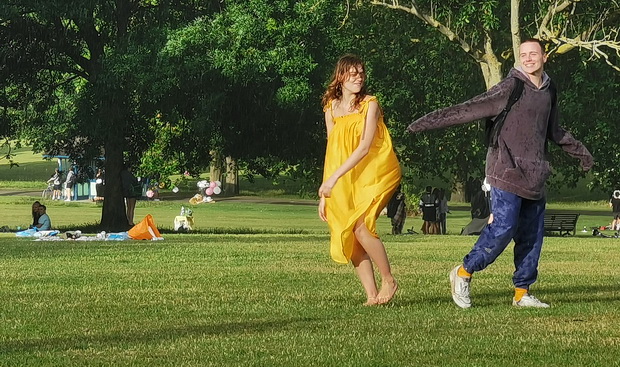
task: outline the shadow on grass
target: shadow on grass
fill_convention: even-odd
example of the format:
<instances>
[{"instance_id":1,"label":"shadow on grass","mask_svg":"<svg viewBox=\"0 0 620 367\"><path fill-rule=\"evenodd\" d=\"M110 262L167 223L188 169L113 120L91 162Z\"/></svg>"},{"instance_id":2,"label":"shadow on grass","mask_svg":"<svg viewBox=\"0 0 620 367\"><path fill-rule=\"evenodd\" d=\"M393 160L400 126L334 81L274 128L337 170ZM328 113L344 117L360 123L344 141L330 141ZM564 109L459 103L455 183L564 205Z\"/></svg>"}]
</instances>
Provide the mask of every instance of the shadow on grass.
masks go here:
<instances>
[{"instance_id":1,"label":"shadow on grass","mask_svg":"<svg viewBox=\"0 0 620 367\"><path fill-rule=\"evenodd\" d=\"M316 318L298 318L267 321L252 320L241 322L227 322L216 324L193 325L164 328L160 329L123 331L117 333L94 335L81 334L63 337L37 338L8 341L3 342L0 348L0 353L53 351L83 349L93 348L93 344L103 344L110 345L158 342L165 340L187 337L214 336L254 333L265 333L283 329L292 324L299 323L310 323L323 320Z\"/></svg>"}]
</instances>

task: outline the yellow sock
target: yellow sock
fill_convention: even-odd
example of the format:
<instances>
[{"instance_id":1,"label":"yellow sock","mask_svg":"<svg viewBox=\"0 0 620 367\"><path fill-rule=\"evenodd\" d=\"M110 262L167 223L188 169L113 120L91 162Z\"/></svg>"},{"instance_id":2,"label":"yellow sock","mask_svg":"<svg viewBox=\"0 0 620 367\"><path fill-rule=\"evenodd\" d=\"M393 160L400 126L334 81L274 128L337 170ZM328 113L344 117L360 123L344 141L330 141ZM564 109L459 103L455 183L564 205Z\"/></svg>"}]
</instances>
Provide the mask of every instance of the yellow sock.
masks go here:
<instances>
[{"instance_id":1,"label":"yellow sock","mask_svg":"<svg viewBox=\"0 0 620 367\"><path fill-rule=\"evenodd\" d=\"M472 276L472 274L467 272L464 268L463 266L460 266L457 272L457 274L459 277L468 278Z\"/></svg>"},{"instance_id":2,"label":"yellow sock","mask_svg":"<svg viewBox=\"0 0 620 367\"><path fill-rule=\"evenodd\" d=\"M516 302L519 302L522 298L528 291L528 289L520 288L515 288L515 294L514 298Z\"/></svg>"}]
</instances>

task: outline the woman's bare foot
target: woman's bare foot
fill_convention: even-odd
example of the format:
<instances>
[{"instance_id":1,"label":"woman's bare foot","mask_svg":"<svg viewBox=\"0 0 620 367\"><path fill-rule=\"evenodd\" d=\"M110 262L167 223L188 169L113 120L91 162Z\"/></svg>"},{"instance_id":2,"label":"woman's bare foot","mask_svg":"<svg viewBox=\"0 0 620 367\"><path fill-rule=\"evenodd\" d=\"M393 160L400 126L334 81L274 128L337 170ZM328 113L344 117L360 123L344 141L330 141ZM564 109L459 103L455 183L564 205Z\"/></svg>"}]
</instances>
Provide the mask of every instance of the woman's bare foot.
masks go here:
<instances>
[{"instance_id":1,"label":"woman's bare foot","mask_svg":"<svg viewBox=\"0 0 620 367\"><path fill-rule=\"evenodd\" d=\"M377 297L377 304L381 304L380 305L389 303L393 298L395 294L398 289L398 283L394 278L391 282L387 281L383 283L380 291Z\"/></svg>"},{"instance_id":2,"label":"woman's bare foot","mask_svg":"<svg viewBox=\"0 0 620 367\"><path fill-rule=\"evenodd\" d=\"M371 306L376 305L378 304L378 300L377 297L368 297L367 301L362 305L365 306Z\"/></svg>"}]
</instances>

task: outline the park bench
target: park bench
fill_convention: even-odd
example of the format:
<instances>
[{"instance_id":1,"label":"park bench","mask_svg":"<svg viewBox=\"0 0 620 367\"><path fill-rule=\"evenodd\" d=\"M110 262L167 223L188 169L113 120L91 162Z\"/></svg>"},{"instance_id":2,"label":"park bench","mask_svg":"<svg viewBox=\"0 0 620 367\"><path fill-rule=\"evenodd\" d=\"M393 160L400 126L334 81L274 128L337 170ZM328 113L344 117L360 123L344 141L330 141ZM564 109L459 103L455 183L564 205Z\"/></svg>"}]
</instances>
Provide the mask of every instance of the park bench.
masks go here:
<instances>
[{"instance_id":1,"label":"park bench","mask_svg":"<svg viewBox=\"0 0 620 367\"><path fill-rule=\"evenodd\" d=\"M544 232L558 232L562 236L570 235L571 231L573 235L575 235L576 229L576 225L580 214L576 213L546 213L544 217Z\"/></svg>"}]
</instances>

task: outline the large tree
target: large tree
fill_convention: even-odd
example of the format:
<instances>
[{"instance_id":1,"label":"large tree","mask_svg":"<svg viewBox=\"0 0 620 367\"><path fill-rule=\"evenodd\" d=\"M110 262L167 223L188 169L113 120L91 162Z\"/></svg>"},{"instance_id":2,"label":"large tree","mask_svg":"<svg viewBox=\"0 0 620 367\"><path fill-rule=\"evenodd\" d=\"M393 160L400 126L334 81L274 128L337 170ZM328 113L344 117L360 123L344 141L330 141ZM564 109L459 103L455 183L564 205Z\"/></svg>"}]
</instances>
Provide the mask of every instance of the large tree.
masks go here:
<instances>
[{"instance_id":1,"label":"large tree","mask_svg":"<svg viewBox=\"0 0 620 367\"><path fill-rule=\"evenodd\" d=\"M389 0L369 0L372 4L402 11L411 14L449 40L460 46L463 51L479 65L488 89L499 82L504 75L506 59L518 60L518 47L523 36L527 38L533 37L550 42L553 46L549 51L550 55L563 54L575 49L590 53L592 58L603 60L613 68L620 72L620 42L618 38L620 14L620 4L612 1L551 0L525 1L518 0L504 1L489 0L409 1Z\"/></svg>"},{"instance_id":2,"label":"large tree","mask_svg":"<svg viewBox=\"0 0 620 367\"><path fill-rule=\"evenodd\" d=\"M106 174L106 198L102 209L101 227L106 230L123 230L128 227L121 187L120 174L124 160L134 163L149 141L147 124L153 109L141 93L145 89L142 83L155 77L145 77L156 73L154 62L157 52L165 41L166 30L217 7L219 2L148 0L107 0L89 1L61 0L52 1L21 0L3 2L0 6L0 53L3 59L0 69L3 96L0 100L4 108L22 111L23 120L11 124L22 126L22 133L32 141L36 149L50 153L66 152L77 162L84 162L104 151Z\"/></svg>"}]
</instances>

